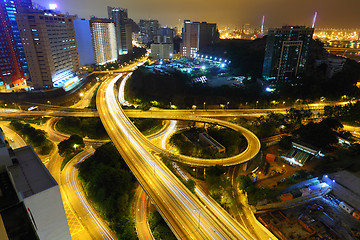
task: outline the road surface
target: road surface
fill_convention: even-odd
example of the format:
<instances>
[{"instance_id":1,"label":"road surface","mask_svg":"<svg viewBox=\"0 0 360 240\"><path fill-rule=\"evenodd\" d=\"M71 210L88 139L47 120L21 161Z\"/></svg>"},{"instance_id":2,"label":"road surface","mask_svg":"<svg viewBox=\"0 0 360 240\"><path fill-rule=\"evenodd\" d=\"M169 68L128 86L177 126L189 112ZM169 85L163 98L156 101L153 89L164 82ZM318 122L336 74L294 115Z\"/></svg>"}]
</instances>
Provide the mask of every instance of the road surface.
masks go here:
<instances>
[{"instance_id":1,"label":"road surface","mask_svg":"<svg viewBox=\"0 0 360 240\"><path fill-rule=\"evenodd\" d=\"M97 99L97 105L100 117L110 137L137 179L143 188L157 208L176 236L180 239L253 239L253 237L235 220L226 212L222 208L214 211L207 202L202 202L187 189L161 161L151 154L151 151L143 140L143 136L127 117L119 105L114 92L115 83L121 77L115 77L111 81L107 81L102 84L98 92Z\"/></svg>"}]
</instances>

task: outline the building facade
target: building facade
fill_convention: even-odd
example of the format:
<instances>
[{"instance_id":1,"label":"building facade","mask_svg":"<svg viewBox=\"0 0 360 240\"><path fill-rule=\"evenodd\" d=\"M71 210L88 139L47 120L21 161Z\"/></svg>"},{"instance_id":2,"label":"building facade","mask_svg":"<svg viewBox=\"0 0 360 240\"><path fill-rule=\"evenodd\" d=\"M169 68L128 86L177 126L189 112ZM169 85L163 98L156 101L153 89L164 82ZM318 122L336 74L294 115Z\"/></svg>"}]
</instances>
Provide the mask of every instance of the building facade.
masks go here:
<instances>
[{"instance_id":1,"label":"building facade","mask_svg":"<svg viewBox=\"0 0 360 240\"><path fill-rule=\"evenodd\" d=\"M73 21L76 20L74 16L55 13L49 10L45 11L30 9L16 15L16 16L29 68L32 79L32 87L36 89L47 89L55 87L63 87L69 80L73 79L80 66L77 47Z\"/></svg>"},{"instance_id":2,"label":"building facade","mask_svg":"<svg viewBox=\"0 0 360 240\"><path fill-rule=\"evenodd\" d=\"M92 42L95 59L95 64L102 65L107 63L116 61L118 57L116 37L115 26L112 20L106 19L92 18L90 21L90 25Z\"/></svg>"},{"instance_id":3,"label":"building facade","mask_svg":"<svg viewBox=\"0 0 360 240\"><path fill-rule=\"evenodd\" d=\"M13 85L23 84L25 80L29 78L29 72L26 58L18 27L16 21L15 14L23 9L31 9L32 5L31 0L14 0L12 1L0 1L0 71L0 82L3 84L12 86Z\"/></svg>"},{"instance_id":4,"label":"building facade","mask_svg":"<svg viewBox=\"0 0 360 240\"><path fill-rule=\"evenodd\" d=\"M116 38L118 56L132 52L132 30L131 25L128 21L128 13L127 9L121 8L108 7L108 17L113 20L115 28Z\"/></svg>"},{"instance_id":5,"label":"building facade","mask_svg":"<svg viewBox=\"0 0 360 240\"><path fill-rule=\"evenodd\" d=\"M80 66L90 65L95 64L95 56L92 43L91 30L90 26L90 22L89 20L81 19L78 19L74 20L74 26L79 56Z\"/></svg>"},{"instance_id":6,"label":"building facade","mask_svg":"<svg viewBox=\"0 0 360 240\"><path fill-rule=\"evenodd\" d=\"M183 40L181 50L182 56L186 57L190 57L194 55L198 51L205 47L218 41L219 37L219 33L216 24L203 22L192 22L188 20L184 20L184 26L182 34Z\"/></svg>"},{"instance_id":7,"label":"building facade","mask_svg":"<svg viewBox=\"0 0 360 240\"><path fill-rule=\"evenodd\" d=\"M70 233L64 208L58 184L48 171L31 146L27 146L19 148L13 149L7 146L1 128L0 131L0 187L1 191L0 198L0 213L2 220L6 210L1 209L2 200L9 201L8 194L12 194L12 202L18 206L18 212L21 218L16 218L13 212L9 222L3 223L0 218L0 233L3 224L5 225L10 224L15 225L19 235L16 235L12 232L8 232L9 239L49 239L56 240L71 239ZM22 237L24 229L18 229L23 224L23 219L30 219L31 224L27 224L28 237ZM1 175L8 176L5 182ZM19 210L25 210L20 214ZM9 228L5 230L13 230Z\"/></svg>"},{"instance_id":8,"label":"building facade","mask_svg":"<svg viewBox=\"0 0 360 240\"><path fill-rule=\"evenodd\" d=\"M303 26L284 26L281 28L269 29L267 39L263 69L263 77L271 82L284 81L289 81L293 79L301 77L305 68L306 63L309 52L310 44L314 33L314 29Z\"/></svg>"},{"instance_id":9,"label":"building facade","mask_svg":"<svg viewBox=\"0 0 360 240\"><path fill-rule=\"evenodd\" d=\"M174 30L172 29L167 27L163 27L163 28L158 29L157 34L154 39L154 42L157 43L173 43L174 41L174 35L175 37Z\"/></svg>"},{"instance_id":10,"label":"building facade","mask_svg":"<svg viewBox=\"0 0 360 240\"><path fill-rule=\"evenodd\" d=\"M151 45L151 50L150 57L154 59L169 59L173 57L174 47L173 43L154 43L152 44Z\"/></svg>"},{"instance_id":11,"label":"building facade","mask_svg":"<svg viewBox=\"0 0 360 240\"><path fill-rule=\"evenodd\" d=\"M158 20L153 20L149 19L151 20L140 20L139 24L140 30L140 42L142 42L144 44L150 44L154 42L154 38L158 33L158 31L160 27Z\"/></svg>"}]
</instances>

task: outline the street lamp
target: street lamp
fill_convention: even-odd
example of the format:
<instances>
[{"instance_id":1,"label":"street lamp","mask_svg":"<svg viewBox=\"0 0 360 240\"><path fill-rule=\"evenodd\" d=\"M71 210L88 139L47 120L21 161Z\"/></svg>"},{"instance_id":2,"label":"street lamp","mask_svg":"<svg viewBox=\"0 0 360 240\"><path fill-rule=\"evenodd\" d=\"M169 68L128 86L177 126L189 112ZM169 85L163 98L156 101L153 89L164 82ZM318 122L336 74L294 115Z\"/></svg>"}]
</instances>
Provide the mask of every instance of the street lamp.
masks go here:
<instances>
[{"instance_id":1,"label":"street lamp","mask_svg":"<svg viewBox=\"0 0 360 240\"><path fill-rule=\"evenodd\" d=\"M204 105L204 110L206 110L206 102L204 102L203 107Z\"/></svg>"}]
</instances>

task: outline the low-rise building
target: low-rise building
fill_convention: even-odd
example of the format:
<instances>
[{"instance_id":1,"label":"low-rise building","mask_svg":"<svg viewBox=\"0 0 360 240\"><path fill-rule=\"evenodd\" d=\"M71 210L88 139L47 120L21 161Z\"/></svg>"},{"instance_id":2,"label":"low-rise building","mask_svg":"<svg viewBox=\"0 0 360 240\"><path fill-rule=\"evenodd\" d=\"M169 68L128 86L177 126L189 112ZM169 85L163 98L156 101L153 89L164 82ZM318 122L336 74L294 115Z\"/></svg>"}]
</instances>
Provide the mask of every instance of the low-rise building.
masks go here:
<instances>
[{"instance_id":1,"label":"low-rise building","mask_svg":"<svg viewBox=\"0 0 360 240\"><path fill-rule=\"evenodd\" d=\"M360 211L360 177L348 171L345 170L337 172L328 175L324 175L322 180L332 187L332 194L339 199L343 201L339 206L346 210L345 207L348 209L352 209L352 211L349 210L350 215L354 210Z\"/></svg>"},{"instance_id":2,"label":"low-rise building","mask_svg":"<svg viewBox=\"0 0 360 240\"><path fill-rule=\"evenodd\" d=\"M207 133L204 132L199 134L199 139L200 143L204 144L205 145L212 150L216 152L223 153L225 153L226 149L225 147L213 138Z\"/></svg>"},{"instance_id":3,"label":"low-rise building","mask_svg":"<svg viewBox=\"0 0 360 240\"><path fill-rule=\"evenodd\" d=\"M151 45L151 50L150 57L154 59L170 59L173 57L174 47L172 43L154 43L152 44Z\"/></svg>"}]
</instances>

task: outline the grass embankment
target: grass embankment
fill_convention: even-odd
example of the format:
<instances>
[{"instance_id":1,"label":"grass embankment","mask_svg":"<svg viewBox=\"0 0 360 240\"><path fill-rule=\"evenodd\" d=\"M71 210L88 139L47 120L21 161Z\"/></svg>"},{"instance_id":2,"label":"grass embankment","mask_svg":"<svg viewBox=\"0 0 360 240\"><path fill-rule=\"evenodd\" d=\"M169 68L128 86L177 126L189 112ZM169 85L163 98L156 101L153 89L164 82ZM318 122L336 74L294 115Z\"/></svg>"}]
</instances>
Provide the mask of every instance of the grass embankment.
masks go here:
<instances>
[{"instance_id":1,"label":"grass embankment","mask_svg":"<svg viewBox=\"0 0 360 240\"><path fill-rule=\"evenodd\" d=\"M68 162L80 152L82 151L77 151L77 152L70 154L65 155L65 156L61 164L61 168L60 166L61 171L62 171Z\"/></svg>"},{"instance_id":2,"label":"grass embankment","mask_svg":"<svg viewBox=\"0 0 360 240\"><path fill-rule=\"evenodd\" d=\"M168 226L161 216L158 211L151 211L153 212L149 212L148 218L149 226L155 239L158 240L176 240L176 238L169 227Z\"/></svg>"},{"instance_id":3,"label":"grass embankment","mask_svg":"<svg viewBox=\"0 0 360 240\"><path fill-rule=\"evenodd\" d=\"M90 102L90 106L89 106L86 108L93 109L97 109L96 106L96 99L97 93L100 87L100 83L95 90Z\"/></svg>"},{"instance_id":4,"label":"grass embankment","mask_svg":"<svg viewBox=\"0 0 360 240\"><path fill-rule=\"evenodd\" d=\"M143 135L148 136L149 136L156 133L161 130L164 124L165 123L161 120L155 119L131 119L135 125L140 131Z\"/></svg>"},{"instance_id":5,"label":"grass embankment","mask_svg":"<svg viewBox=\"0 0 360 240\"><path fill-rule=\"evenodd\" d=\"M82 137L87 137L92 139L96 139L103 140L109 139L107 133L102 124L100 118L90 118L68 117L64 117L59 120L55 125L55 129L60 132L70 135L78 135Z\"/></svg>"},{"instance_id":6,"label":"grass embankment","mask_svg":"<svg viewBox=\"0 0 360 240\"><path fill-rule=\"evenodd\" d=\"M76 134L82 137L87 137L91 139L105 140L109 139L105 129L104 128L100 119L101 118L90 118L68 117L64 117L59 120L55 125L55 129L60 132L65 134L72 135ZM159 131L163 126L163 121L154 119L132 119L136 127L146 136L151 135Z\"/></svg>"},{"instance_id":7,"label":"grass embankment","mask_svg":"<svg viewBox=\"0 0 360 240\"><path fill-rule=\"evenodd\" d=\"M134 222L131 212L132 199L133 199L136 180L127 166L127 165L112 143L108 143L98 148L93 156L85 160L79 167L79 177L87 197L101 216L104 219L108 222L109 226L116 234L119 239L126 239L133 240L137 239Z\"/></svg>"}]
</instances>

